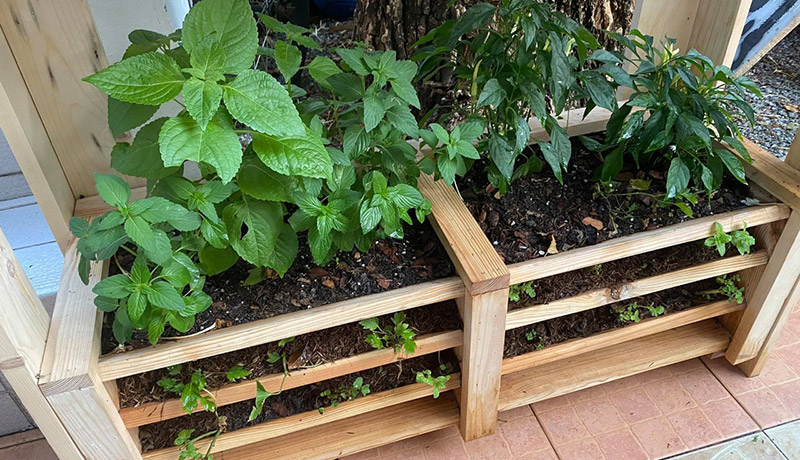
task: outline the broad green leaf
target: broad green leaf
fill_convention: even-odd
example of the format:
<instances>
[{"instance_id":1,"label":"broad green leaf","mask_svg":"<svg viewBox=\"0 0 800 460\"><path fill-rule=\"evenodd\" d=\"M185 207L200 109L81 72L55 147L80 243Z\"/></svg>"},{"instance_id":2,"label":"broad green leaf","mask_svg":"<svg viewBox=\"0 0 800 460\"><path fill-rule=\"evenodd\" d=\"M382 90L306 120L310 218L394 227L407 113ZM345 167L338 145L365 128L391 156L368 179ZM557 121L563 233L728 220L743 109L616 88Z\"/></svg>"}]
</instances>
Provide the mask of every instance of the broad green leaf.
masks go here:
<instances>
[{"instance_id":1,"label":"broad green leaf","mask_svg":"<svg viewBox=\"0 0 800 460\"><path fill-rule=\"evenodd\" d=\"M410 185L406 184L399 184L389 188L388 195L399 208L404 209L408 209L413 208L421 204L423 200L421 193L416 189Z\"/></svg>"},{"instance_id":2,"label":"broad green leaf","mask_svg":"<svg viewBox=\"0 0 800 460\"><path fill-rule=\"evenodd\" d=\"M667 198L673 198L677 196L687 188L690 178L690 170L678 156L672 159L667 175Z\"/></svg>"},{"instance_id":3,"label":"broad green leaf","mask_svg":"<svg viewBox=\"0 0 800 460\"><path fill-rule=\"evenodd\" d=\"M489 155L493 162L500 172L506 179L510 180L512 176L515 157L513 153L513 148L503 137L498 134L492 134L489 140Z\"/></svg>"},{"instance_id":4,"label":"broad green leaf","mask_svg":"<svg viewBox=\"0 0 800 460\"><path fill-rule=\"evenodd\" d=\"M116 310L115 317L112 327L112 332L116 341L120 344L123 344L129 341L132 336L133 330L133 326L128 317L127 310L126 308L120 308Z\"/></svg>"},{"instance_id":5,"label":"broad green leaf","mask_svg":"<svg viewBox=\"0 0 800 460\"><path fill-rule=\"evenodd\" d=\"M568 58L565 53L561 40L554 32L550 32L550 40L552 49L550 65L550 77L549 75L550 91L552 96L555 113L559 114L564 108L568 91L573 82Z\"/></svg>"},{"instance_id":6,"label":"broad green leaf","mask_svg":"<svg viewBox=\"0 0 800 460\"><path fill-rule=\"evenodd\" d=\"M223 218L226 222L232 247L246 261L257 266L267 266L272 260L278 236L283 225L281 204L254 200L246 200L228 205L223 212Z\"/></svg>"},{"instance_id":7,"label":"broad green leaf","mask_svg":"<svg viewBox=\"0 0 800 460\"><path fill-rule=\"evenodd\" d=\"M209 122L219 109L223 93L222 87L212 81L203 81L193 77L184 83L183 90L184 102L187 110L192 117L196 120L200 127L204 130Z\"/></svg>"},{"instance_id":8,"label":"broad green leaf","mask_svg":"<svg viewBox=\"0 0 800 460\"><path fill-rule=\"evenodd\" d=\"M312 132L306 128L303 134L278 138L266 135L253 135L253 149L264 164L274 171L287 176L299 176L315 178L326 178L332 168L331 159L320 138Z\"/></svg>"},{"instance_id":9,"label":"broad green leaf","mask_svg":"<svg viewBox=\"0 0 800 460\"><path fill-rule=\"evenodd\" d=\"M84 79L108 95L117 100L139 104L150 105L159 105L171 100L179 94L186 79L175 61L164 54L151 52L129 58L112 65Z\"/></svg>"},{"instance_id":10,"label":"broad green leaf","mask_svg":"<svg viewBox=\"0 0 800 460\"><path fill-rule=\"evenodd\" d=\"M125 275L120 274L111 276L100 281L93 287L92 292L100 296L115 299L122 299L126 297L130 294L131 281L129 277Z\"/></svg>"},{"instance_id":11,"label":"broad green leaf","mask_svg":"<svg viewBox=\"0 0 800 460\"><path fill-rule=\"evenodd\" d=\"M419 138L417 121L407 106L396 104L386 111L385 115L390 124L405 134L413 138Z\"/></svg>"},{"instance_id":12,"label":"broad green leaf","mask_svg":"<svg viewBox=\"0 0 800 460\"><path fill-rule=\"evenodd\" d=\"M95 306L102 311L107 312L113 312L118 308L119 304L118 300L100 296L96 296L94 300Z\"/></svg>"},{"instance_id":13,"label":"broad green leaf","mask_svg":"<svg viewBox=\"0 0 800 460\"><path fill-rule=\"evenodd\" d=\"M121 136L126 132L140 126L145 123L155 114L158 109L158 105L144 105L121 101L108 96L108 123L110 130L115 138Z\"/></svg>"},{"instance_id":14,"label":"broad green leaf","mask_svg":"<svg viewBox=\"0 0 800 460\"><path fill-rule=\"evenodd\" d=\"M191 56L207 36L214 36L219 45L224 57L223 73L238 73L252 66L258 46L258 34L255 20L249 2L245 0L205 0L190 9L183 22L182 33L182 45Z\"/></svg>"},{"instance_id":15,"label":"broad green leaf","mask_svg":"<svg viewBox=\"0 0 800 460\"><path fill-rule=\"evenodd\" d=\"M234 118L260 132L276 136L303 136L305 129L303 123L287 91L271 76L265 72L251 69L242 72L230 83L224 86L224 100L227 108Z\"/></svg>"},{"instance_id":16,"label":"broad green leaf","mask_svg":"<svg viewBox=\"0 0 800 460\"><path fill-rule=\"evenodd\" d=\"M145 295L140 291L136 291L131 294L129 298L127 304L127 308L128 316L132 322L138 322L142 317L145 312L147 305L147 299Z\"/></svg>"},{"instance_id":17,"label":"broad green leaf","mask_svg":"<svg viewBox=\"0 0 800 460\"><path fill-rule=\"evenodd\" d=\"M744 169L739 158L725 148L715 148L714 151L720 158L725 166L737 180L743 183L747 183Z\"/></svg>"},{"instance_id":18,"label":"broad green leaf","mask_svg":"<svg viewBox=\"0 0 800 460\"><path fill-rule=\"evenodd\" d=\"M99 195L108 205L116 207L121 207L126 206L131 197L131 190L127 183L117 176L97 173L94 176L97 190Z\"/></svg>"},{"instance_id":19,"label":"broad green leaf","mask_svg":"<svg viewBox=\"0 0 800 460\"><path fill-rule=\"evenodd\" d=\"M249 154L244 157L243 162L237 177L238 185L245 194L261 200L286 202L291 200L291 184L290 177L281 174L274 171L267 166L255 155Z\"/></svg>"},{"instance_id":20,"label":"broad green leaf","mask_svg":"<svg viewBox=\"0 0 800 460\"><path fill-rule=\"evenodd\" d=\"M230 182L237 172L241 163L242 153L241 145L230 120L225 114L219 112L209 123L204 131L194 119L187 117L177 117L167 120L160 131L159 142L162 159L166 167L182 165L184 161L194 161L206 163L214 167L224 183Z\"/></svg>"},{"instance_id":21,"label":"broad green leaf","mask_svg":"<svg viewBox=\"0 0 800 460\"><path fill-rule=\"evenodd\" d=\"M366 131L364 127L359 124L355 124L347 127L344 134L343 147L344 153L351 159L356 158L364 152L369 147L370 141L370 136Z\"/></svg>"},{"instance_id":22,"label":"broad green leaf","mask_svg":"<svg viewBox=\"0 0 800 460\"><path fill-rule=\"evenodd\" d=\"M465 12L453 26L447 44L448 48L453 48L463 34L467 33L486 24L491 19L495 12L496 8L492 4L482 2L474 5Z\"/></svg>"},{"instance_id":23,"label":"broad green leaf","mask_svg":"<svg viewBox=\"0 0 800 460\"><path fill-rule=\"evenodd\" d=\"M282 278L291 266L297 256L298 248L298 242L297 235L294 230L290 225L284 224L281 229L276 242L275 249L267 266L273 269Z\"/></svg>"},{"instance_id":24,"label":"broad green leaf","mask_svg":"<svg viewBox=\"0 0 800 460\"><path fill-rule=\"evenodd\" d=\"M190 61L193 71L199 72L199 76L210 83L216 82L224 79L222 72L225 66L225 57L222 48L215 35L209 35L202 40L195 48L190 57Z\"/></svg>"},{"instance_id":25,"label":"broad green leaf","mask_svg":"<svg viewBox=\"0 0 800 460\"><path fill-rule=\"evenodd\" d=\"M149 269L148 269L146 260L142 257L137 257L134 262L130 270L130 278L132 283L139 284L149 284L151 276Z\"/></svg>"},{"instance_id":26,"label":"broad green leaf","mask_svg":"<svg viewBox=\"0 0 800 460\"><path fill-rule=\"evenodd\" d=\"M200 268L205 275L212 276L224 272L233 266L239 258L236 252L230 247L224 249L220 249L210 246L206 246L198 254Z\"/></svg>"},{"instance_id":27,"label":"broad green leaf","mask_svg":"<svg viewBox=\"0 0 800 460\"><path fill-rule=\"evenodd\" d=\"M326 89L331 90L333 89L330 83L327 81L330 76L342 73L342 72L333 60L327 57L317 55L307 67L310 76L321 86Z\"/></svg>"},{"instance_id":28,"label":"broad green leaf","mask_svg":"<svg viewBox=\"0 0 800 460\"><path fill-rule=\"evenodd\" d=\"M138 177L145 177L152 180L160 180L177 172L177 167L166 168L161 157L159 142L159 135L166 118L159 118L147 124L138 131L132 144L122 143L117 143L111 151L111 165L113 169L122 174Z\"/></svg>"},{"instance_id":29,"label":"broad green leaf","mask_svg":"<svg viewBox=\"0 0 800 460\"><path fill-rule=\"evenodd\" d=\"M594 71L588 71L583 73L583 79L591 99L597 106L613 111L617 106L616 92L614 87L610 84L602 74Z\"/></svg>"},{"instance_id":30,"label":"broad green leaf","mask_svg":"<svg viewBox=\"0 0 800 460\"><path fill-rule=\"evenodd\" d=\"M148 340L152 345L156 344L163 333L165 328L166 322L166 318L163 316L155 315L150 318L148 325Z\"/></svg>"},{"instance_id":31,"label":"broad green leaf","mask_svg":"<svg viewBox=\"0 0 800 460\"><path fill-rule=\"evenodd\" d=\"M159 307L172 311L180 311L185 308L185 304L181 296L172 285L166 282L158 281L153 284L150 289L146 290L147 297L150 303Z\"/></svg>"},{"instance_id":32,"label":"broad green leaf","mask_svg":"<svg viewBox=\"0 0 800 460\"><path fill-rule=\"evenodd\" d=\"M484 85L477 102L477 108L493 105L496 108L506 96L506 92L502 87L496 78L492 78Z\"/></svg>"},{"instance_id":33,"label":"broad green leaf","mask_svg":"<svg viewBox=\"0 0 800 460\"><path fill-rule=\"evenodd\" d=\"M360 211L360 223L363 233L368 233L376 227L381 220L381 213L378 207L372 207L368 201L364 201L361 206Z\"/></svg>"},{"instance_id":34,"label":"broad green leaf","mask_svg":"<svg viewBox=\"0 0 800 460\"><path fill-rule=\"evenodd\" d=\"M386 110L385 106L377 93L368 93L364 98L363 102L364 108L364 124L367 132L371 131L383 120Z\"/></svg>"},{"instance_id":35,"label":"broad green leaf","mask_svg":"<svg viewBox=\"0 0 800 460\"><path fill-rule=\"evenodd\" d=\"M458 167L457 159L451 159L446 155L440 154L436 156L436 162L438 170L443 179L448 185L452 185L455 179Z\"/></svg>"},{"instance_id":36,"label":"broad green leaf","mask_svg":"<svg viewBox=\"0 0 800 460\"><path fill-rule=\"evenodd\" d=\"M311 227L308 232L308 237L309 245L314 262L319 265L322 265L326 262L331 249L332 241L331 233L320 233L316 227Z\"/></svg>"},{"instance_id":37,"label":"broad green leaf","mask_svg":"<svg viewBox=\"0 0 800 460\"><path fill-rule=\"evenodd\" d=\"M190 211L178 204L161 197L151 197L136 201L136 203L146 203L149 205L138 214L150 223L156 223L167 222L178 230L184 232L196 230L200 225L200 218L198 214ZM132 213L134 212L133 206L131 207Z\"/></svg>"},{"instance_id":38,"label":"broad green leaf","mask_svg":"<svg viewBox=\"0 0 800 460\"><path fill-rule=\"evenodd\" d=\"M124 226L125 232L137 246L145 250L147 257L154 262L159 264L165 262L171 255L171 247L167 235L161 230L152 228L150 223L140 216L134 216L127 219Z\"/></svg>"},{"instance_id":39,"label":"broad green leaf","mask_svg":"<svg viewBox=\"0 0 800 460\"><path fill-rule=\"evenodd\" d=\"M390 80L392 91L400 98L409 104L416 108L420 108L420 102L416 91L410 81L406 80L401 80Z\"/></svg>"},{"instance_id":40,"label":"broad green leaf","mask_svg":"<svg viewBox=\"0 0 800 460\"><path fill-rule=\"evenodd\" d=\"M251 375L251 371L246 369L239 365L234 366L226 372L226 378L231 382L245 378Z\"/></svg>"},{"instance_id":41,"label":"broad green leaf","mask_svg":"<svg viewBox=\"0 0 800 460\"><path fill-rule=\"evenodd\" d=\"M356 49L347 49L337 48L335 51L342 59L356 74L365 76L370 74L370 69L367 68L365 64L365 55L364 51Z\"/></svg>"},{"instance_id":42,"label":"broad green leaf","mask_svg":"<svg viewBox=\"0 0 800 460\"><path fill-rule=\"evenodd\" d=\"M71 217L69 223L69 227L71 232L75 237L79 238L83 238L88 236L90 225L86 219L78 217Z\"/></svg>"},{"instance_id":43,"label":"broad green leaf","mask_svg":"<svg viewBox=\"0 0 800 460\"><path fill-rule=\"evenodd\" d=\"M363 97L365 92L363 81L358 76L351 73L340 73L329 76L327 80L331 87L333 93L345 102L350 102L355 101Z\"/></svg>"},{"instance_id":44,"label":"broad green leaf","mask_svg":"<svg viewBox=\"0 0 800 460\"><path fill-rule=\"evenodd\" d=\"M299 71L302 59L302 54L296 46L288 44L281 40L275 41L274 50L274 56L275 62L285 81L289 82L294 75Z\"/></svg>"},{"instance_id":45,"label":"broad green leaf","mask_svg":"<svg viewBox=\"0 0 800 460\"><path fill-rule=\"evenodd\" d=\"M182 314L169 313L167 315L167 319L171 327L176 330L182 333L186 333L194 326L195 322L195 315L185 316L180 315Z\"/></svg>"}]
</instances>

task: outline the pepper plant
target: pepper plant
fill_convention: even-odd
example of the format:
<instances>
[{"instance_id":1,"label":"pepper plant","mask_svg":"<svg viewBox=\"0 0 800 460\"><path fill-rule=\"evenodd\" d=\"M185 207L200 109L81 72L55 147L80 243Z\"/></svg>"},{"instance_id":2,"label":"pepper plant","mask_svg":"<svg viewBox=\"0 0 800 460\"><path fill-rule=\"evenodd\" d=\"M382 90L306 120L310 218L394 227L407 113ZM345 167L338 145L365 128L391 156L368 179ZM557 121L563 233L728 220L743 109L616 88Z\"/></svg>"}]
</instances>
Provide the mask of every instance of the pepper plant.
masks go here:
<instances>
[{"instance_id":1,"label":"pepper plant","mask_svg":"<svg viewBox=\"0 0 800 460\"><path fill-rule=\"evenodd\" d=\"M155 344L167 325L181 332L191 329L196 314L210 307L211 299L202 292L205 277L223 272L242 259L258 269L270 269L283 276L295 260L300 242L306 239L315 262L324 266L338 251L367 250L375 239L403 236L403 222L412 224L411 210L421 222L432 207L415 187L421 169L407 140L418 133L410 108L420 105L410 81L418 71L413 62L397 61L393 52L371 53L361 50L337 50L343 61L341 67L330 58L318 57L304 67L298 46L316 47L309 30L262 16L263 23L279 35L272 49L259 48L256 22L247 0L204 0L190 10L180 31L167 36L147 31L134 31L123 60L84 79L109 95L109 124L115 135L141 126L132 143L118 142L111 153L111 165L120 174L146 178L149 198L132 201L129 185L113 175L96 175L98 194L113 210L91 222L74 218L70 228L79 239L81 277L88 281L89 262L114 258L121 273L99 282L95 288L98 308L115 313L114 336L120 344L129 340L134 330L147 330L150 342ZM285 84L253 66L257 52L271 57ZM177 116L149 120L160 106L174 100L185 107ZM318 84L313 94L290 82L304 68ZM135 266L128 272L115 256L120 249L132 254ZM201 177L191 179L184 169L187 162L198 163Z\"/></svg>"}]
</instances>

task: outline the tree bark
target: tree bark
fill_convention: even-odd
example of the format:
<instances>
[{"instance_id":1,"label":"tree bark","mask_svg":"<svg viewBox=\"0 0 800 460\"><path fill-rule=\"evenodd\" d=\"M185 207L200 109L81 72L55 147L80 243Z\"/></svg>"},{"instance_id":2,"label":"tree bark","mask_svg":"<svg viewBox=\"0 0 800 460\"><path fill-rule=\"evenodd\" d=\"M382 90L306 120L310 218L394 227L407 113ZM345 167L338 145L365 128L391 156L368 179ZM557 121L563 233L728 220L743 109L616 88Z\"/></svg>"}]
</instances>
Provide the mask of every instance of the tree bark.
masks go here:
<instances>
[{"instance_id":1,"label":"tree bark","mask_svg":"<svg viewBox=\"0 0 800 460\"><path fill-rule=\"evenodd\" d=\"M554 4L556 9L584 26L597 38L602 46L607 49L617 49L616 41L604 34L603 29L619 33L629 33L632 22L635 0L544 0L548 3Z\"/></svg>"}]
</instances>

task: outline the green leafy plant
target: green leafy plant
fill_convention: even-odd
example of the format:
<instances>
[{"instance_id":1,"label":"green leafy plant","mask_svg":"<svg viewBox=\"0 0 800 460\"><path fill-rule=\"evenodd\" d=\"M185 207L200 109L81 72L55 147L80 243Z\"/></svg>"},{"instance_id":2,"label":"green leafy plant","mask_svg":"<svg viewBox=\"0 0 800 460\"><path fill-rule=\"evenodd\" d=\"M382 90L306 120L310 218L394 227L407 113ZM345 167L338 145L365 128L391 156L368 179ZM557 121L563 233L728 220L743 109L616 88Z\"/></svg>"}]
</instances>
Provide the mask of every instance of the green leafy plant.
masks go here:
<instances>
[{"instance_id":1,"label":"green leafy plant","mask_svg":"<svg viewBox=\"0 0 800 460\"><path fill-rule=\"evenodd\" d=\"M733 274L716 277L715 280L720 287L717 289L701 291L698 294L710 301L715 295L722 295L728 298L729 302L735 302L740 304L744 302L744 294L745 288L737 286L741 283L741 278L739 274Z\"/></svg>"},{"instance_id":2,"label":"green leafy plant","mask_svg":"<svg viewBox=\"0 0 800 460\"><path fill-rule=\"evenodd\" d=\"M314 262L323 266L339 251L367 250L377 238L403 238L403 223L413 224L410 211L422 222L432 206L415 188L421 164L407 140L418 137L418 128L410 108L420 106L411 82L418 69L412 61L397 61L394 52L369 52L359 49L339 49L342 65L320 55L305 67L298 46L317 48L308 30L261 15L261 22L276 34L273 48L259 49L256 22L247 0L204 0L190 10L180 31L168 36L141 30L130 34L131 45L121 61L84 79L109 95L109 125L116 134L141 126L132 143L118 142L111 153L111 165L120 174L146 178L149 197L131 202L131 189L119 177L96 175L98 194L113 210L95 220L72 219L70 227L79 240L79 271L84 282L88 282L90 261L111 259L121 249L134 255L136 268L114 276L95 286L98 308L115 313L114 336L121 345L130 340L134 330L147 330L150 342L155 344L167 325L183 333L194 325L194 316L209 307L210 299L202 292L205 277L223 272L242 259L255 267L255 275L270 269L282 277L298 255L298 232L305 232ZM285 84L263 71L252 68L257 52L271 57ZM176 116L149 120L161 105L175 100L186 108ZM312 95L291 81L300 70L308 72L317 86ZM184 177L185 162L198 162L202 177L193 181Z\"/></svg>"},{"instance_id":3,"label":"green leafy plant","mask_svg":"<svg viewBox=\"0 0 800 460\"><path fill-rule=\"evenodd\" d=\"M285 346L295 340L294 337L279 340L278 345L280 352L269 352L267 356L267 361L271 364L281 361L283 370L283 376L279 390L274 393L267 391L263 386L260 381L256 381L256 396L254 404L249 416L249 421L255 420L263 411L264 404L268 398L280 394L282 391L287 377L290 375L288 367L288 359Z\"/></svg>"},{"instance_id":4,"label":"green leafy plant","mask_svg":"<svg viewBox=\"0 0 800 460\"><path fill-rule=\"evenodd\" d=\"M715 247L720 256L724 256L726 252L728 244L732 244L738 251L740 255L749 254L752 246L755 244L755 239L747 230L747 225L745 222L742 229L734 231L729 234L726 233L721 223L715 221L715 233L704 241L705 247Z\"/></svg>"},{"instance_id":5,"label":"green leafy plant","mask_svg":"<svg viewBox=\"0 0 800 460\"><path fill-rule=\"evenodd\" d=\"M636 301L635 301L627 305L622 305L612 306L612 312L617 315L618 319L622 322L630 322L637 323L641 321L641 311L644 310L652 317L662 316L666 311L665 307L661 306L657 306L653 303L647 304L640 304Z\"/></svg>"},{"instance_id":6,"label":"green leafy plant","mask_svg":"<svg viewBox=\"0 0 800 460\"><path fill-rule=\"evenodd\" d=\"M523 283L509 286L509 300L513 302L519 302L521 298L522 293L526 294L528 297L532 299L536 297L536 292L533 286L533 281Z\"/></svg>"},{"instance_id":7,"label":"green leafy plant","mask_svg":"<svg viewBox=\"0 0 800 460\"><path fill-rule=\"evenodd\" d=\"M427 369L423 371L417 372L416 377L416 383L424 383L432 387L433 397L438 398L441 391L445 388L446 384L450 379L450 375L444 375L436 377L433 377L432 372Z\"/></svg>"},{"instance_id":8,"label":"green leafy plant","mask_svg":"<svg viewBox=\"0 0 800 460\"><path fill-rule=\"evenodd\" d=\"M740 182L746 182L742 161L752 161L740 140L742 135L731 113L741 110L752 124L754 120L753 110L744 97L748 92L760 96L760 92L753 82L745 77L734 77L728 67L714 65L710 59L694 50L681 55L675 46L675 40L669 39L656 46L653 38L634 29L629 37L611 33L627 52L605 52L619 61L629 62L635 69L627 85L634 90L628 102L615 109L608 123L604 140L599 142L590 138L582 138L585 146L591 150L604 153L604 161L600 176L600 181L609 182L621 171L626 157L630 158L640 170L652 169L666 172L666 188L663 198L681 204L681 209L689 209L684 201L690 201L693 194L691 185L710 193L720 187L725 169ZM729 145L739 156L722 146L723 142Z\"/></svg>"},{"instance_id":9,"label":"green leafy plant","mask_svg":"<svg viewBox=\"0 0 800 460\"><path fill-rule=\"evenodd\" d=\"M467 107L456 106L453 110L466 120L459 131L457 126L449 133L440 127L432 126L431 132L422 132L424 143L437 154L438 174L451 184L455 175L461 175L479 155L465 144L478 139L478 151L487 151L491 165L488 170L491 183L504 193L512 180L541 170L542 162L538 156L526 152L530 137L529 118L536 117L549 135L551 140L537 142L543 156L560 181L571 159L571 145L566 131L557 120L572 99L588 98L587 113L597 106L612 110L616 104L614 79L629 82L630 78L619 68L620 58L601 49L595 37L579 24L554 10L550 4L521 0L501 0L498 4L478 3L465 12L458 21L448 21L430 32L417 43L418 51L413 59L419 61L422 81L431 78L443 68L451 68L459 88L468 93L472 99ZM594 70L586 64L590 61L598 63Z\"/></svg>"},{"instance_id":10,"label":"green leafy plant","mask_svg":"<svg viewBox=\"0 0 800 460\"><path fill-rule=\"evenodd\" d=\"M417 344L414 340L416 334L405 321L406 317L405 313L401 312L395 312L391 319L391 325L385 329L381 328L377 317L364 320L359 323L367 330L372 331L366 338L366 342L375 349L394 348L396 353L410 355L416 351Z\"/></svg>"},{"instance_id":11,"label":"green leafy plant","mask_svg":"<svg viewBox=\"0 0 800 460\"><path fill-rule=\"evenodd\" d=\"M525 334L525 339L529 342L538 342L535 349L538 350L545 348L545 345L542 340L541 336L533 329L526 331Z\"/></svg>"},{"instance_id":12,"label":"green leafy plant","mask_svg":"<svg viewBox=\"0 0 800 460\"><path fill-rule=\"evenodd\" d=\"M329 389L320 393L320 397L322 402L318 409L319 413L324 413L325 407L336 408L341 402L352 401L361 396L367 396L370 392L369 384L365 384L362 377L357 377L350 386L344 384L333 390Z\"/></svg>"}]
</instances>

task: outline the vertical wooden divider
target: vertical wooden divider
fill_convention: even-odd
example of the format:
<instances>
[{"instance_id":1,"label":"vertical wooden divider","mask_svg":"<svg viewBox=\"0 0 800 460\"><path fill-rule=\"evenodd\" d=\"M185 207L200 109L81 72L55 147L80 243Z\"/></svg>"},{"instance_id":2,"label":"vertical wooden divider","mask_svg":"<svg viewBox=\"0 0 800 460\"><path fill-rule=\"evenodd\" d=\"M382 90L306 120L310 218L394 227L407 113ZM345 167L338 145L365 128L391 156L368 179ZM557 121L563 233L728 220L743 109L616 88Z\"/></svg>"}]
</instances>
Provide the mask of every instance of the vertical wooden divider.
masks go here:
<instances>
[{"instance_id":1,"label":"vertical wooden divider","mask_svg":"<svg viewBox=\"0 0 800 460\"><path fill-rule=\"evenodd\" d=\"M419 182L420 189L425 197L433 202L432 224L467 288L465 298L459 303L464 325L464 344L460 351L461 359L462 386L460 391L461 431L463 438L468 441L494 433L497 428L498 405L510 276L508 270L454 189L441 181L434 182L429 176L422 176Z\"/></svg>"}]
</instances>

